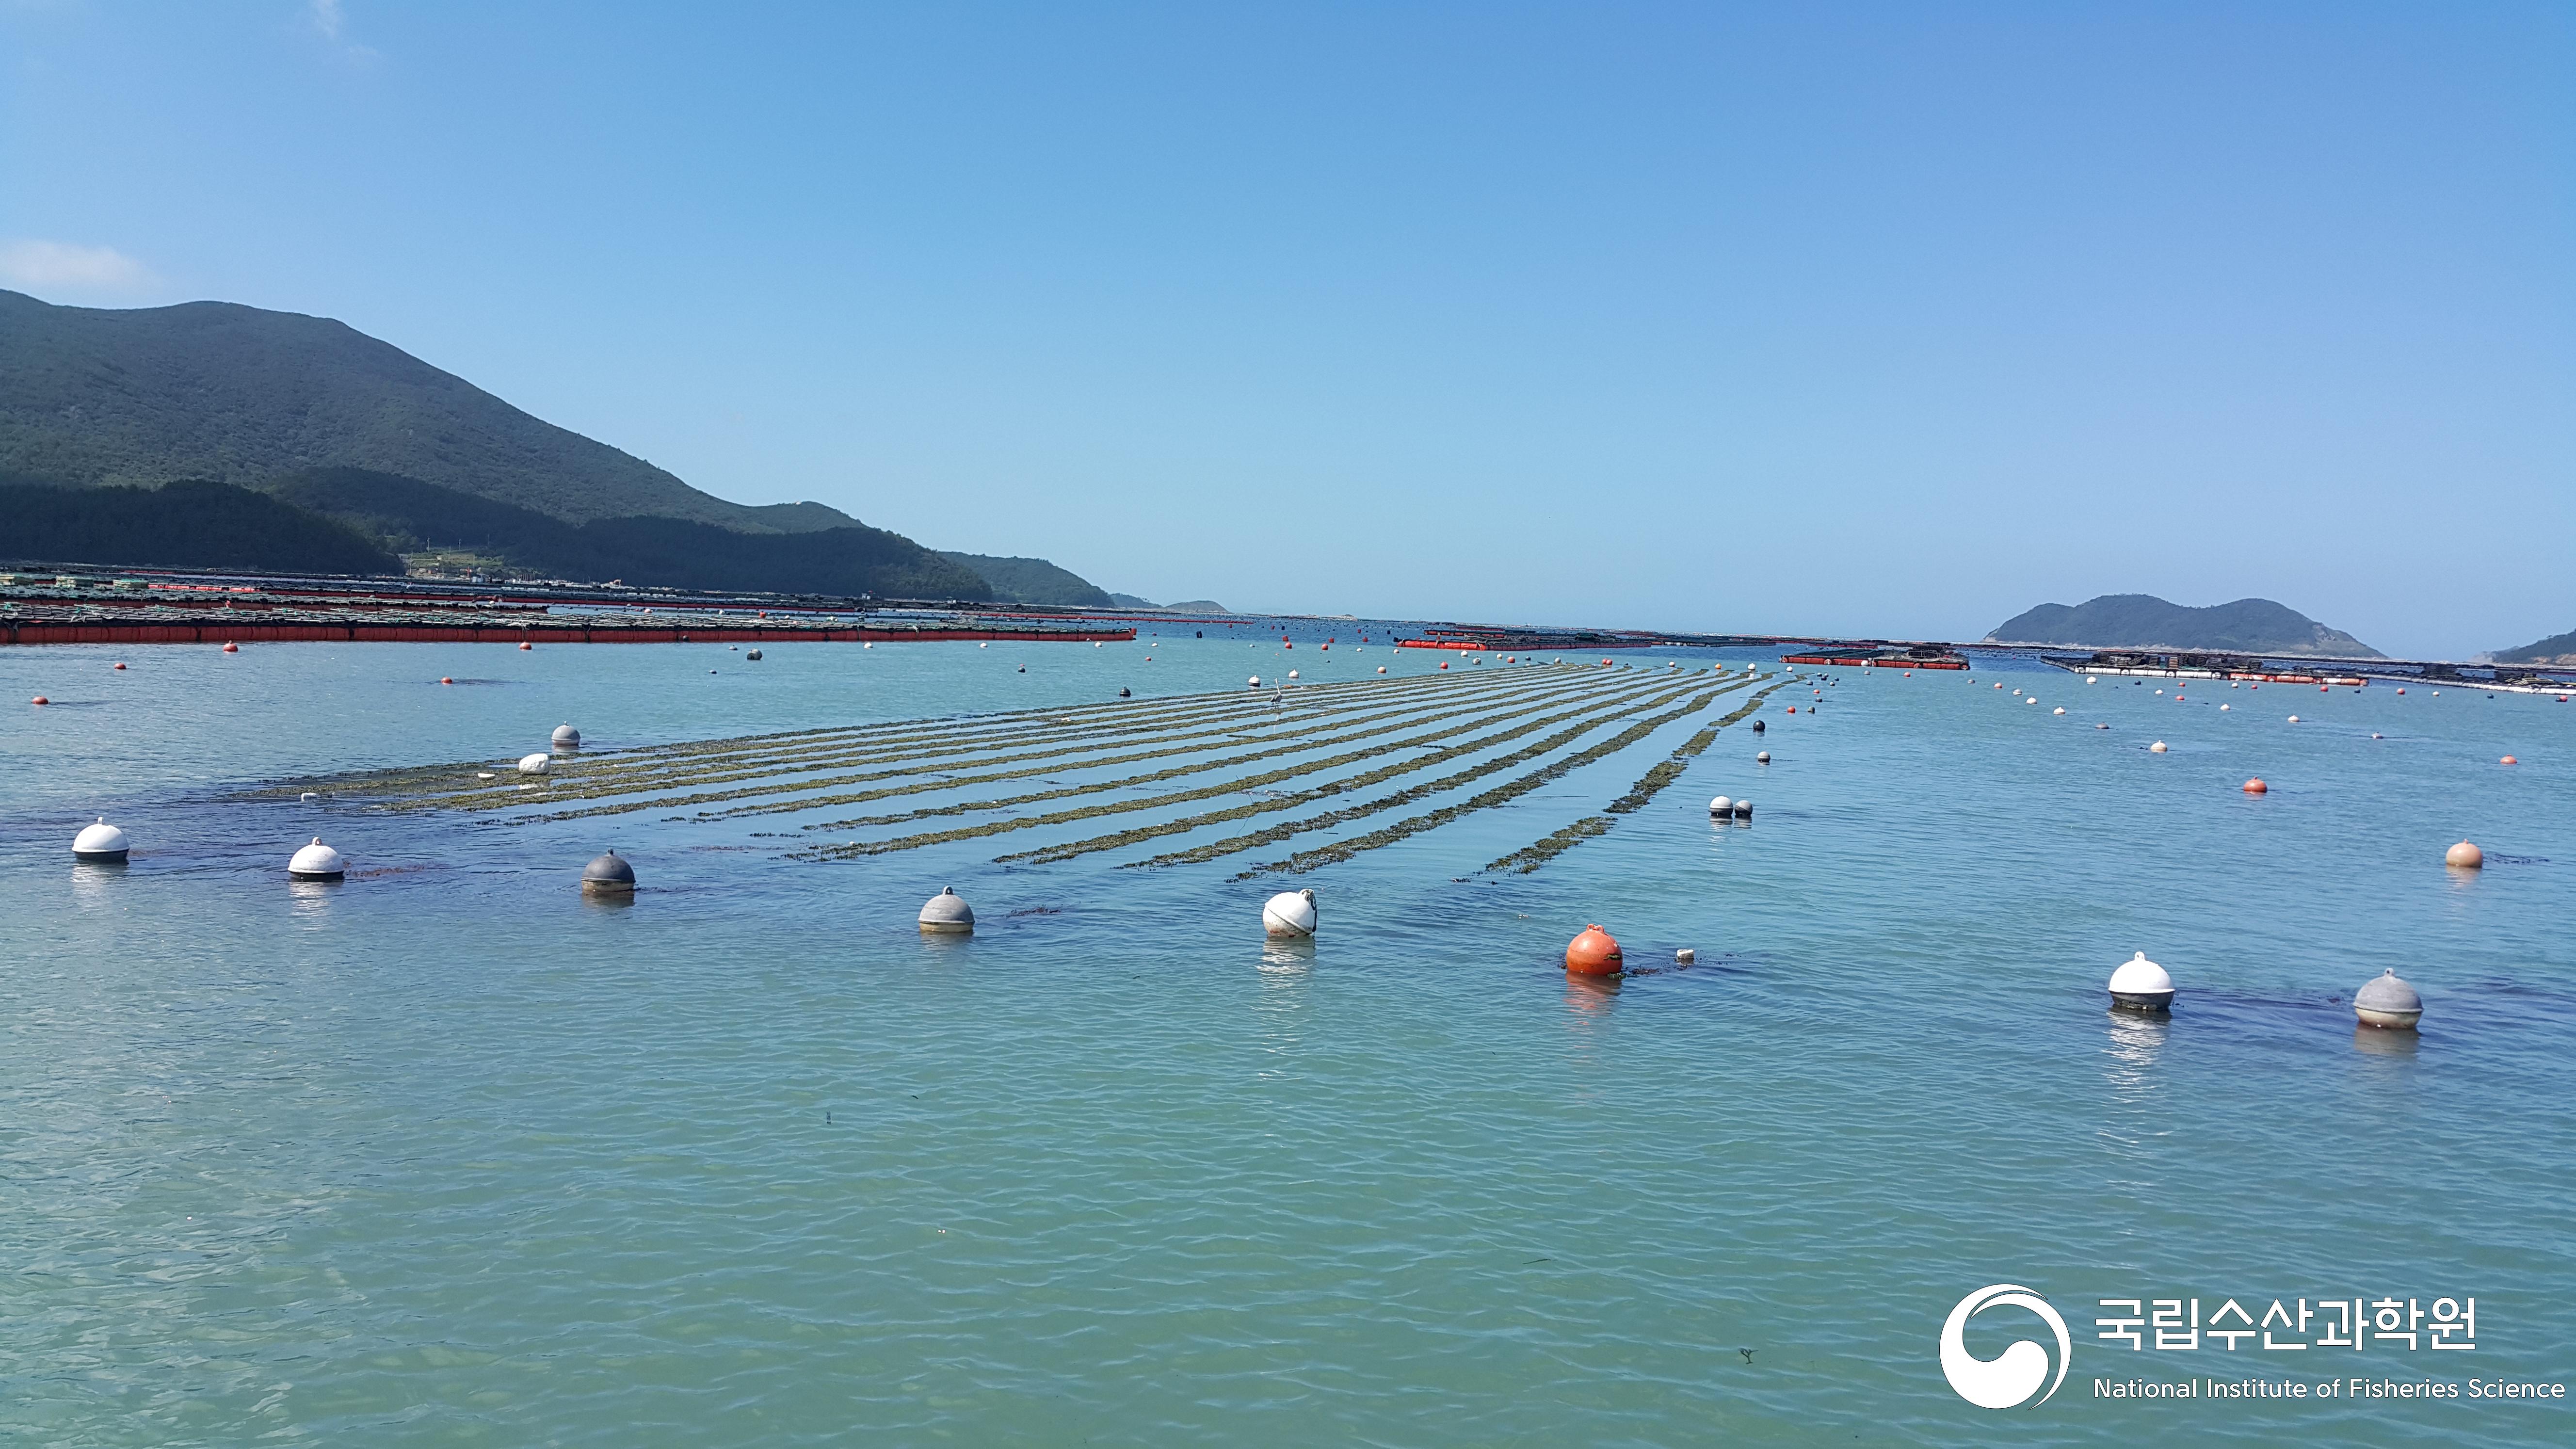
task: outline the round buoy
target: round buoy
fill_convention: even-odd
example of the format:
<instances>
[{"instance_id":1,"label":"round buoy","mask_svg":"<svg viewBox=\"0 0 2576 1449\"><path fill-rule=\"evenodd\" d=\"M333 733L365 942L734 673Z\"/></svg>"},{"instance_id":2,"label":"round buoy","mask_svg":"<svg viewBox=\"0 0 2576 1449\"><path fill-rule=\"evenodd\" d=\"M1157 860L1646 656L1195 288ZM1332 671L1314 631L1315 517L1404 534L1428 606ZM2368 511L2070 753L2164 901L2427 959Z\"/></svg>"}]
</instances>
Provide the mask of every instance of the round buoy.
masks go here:
<instances>
[{"instance_id":1,"label":"round buoy","mask_svg":"<svg viewBox=\"0 0 2576 1449\"><path fill-rule=\"evenodd\" d=\"M523 652L532 651L532 643L523 640L518 646L519 650Z\"/></svg>"},{"instance_id":2,"label":"round buoy","mask_svg":"<svg viewBox=\"0 0 2576 1449\"><path fill-rule=\"evenodd\" d=\"M2464 839L2446 850L2445 859L2446 866L2464 869L2480 869L2483 865L2483 853L2480 847Z\"/></svg>"},{"instance_id":3,"label":"round buoy","mask_svg":"<svg viewBox=\"0 0 2576 1449\"><path fill-rule=\"evenodd\" d=\"M1377 666L1376 673L1380 675L1384 675L1388 672L1386 666Z\"/></svg>"},{"instance_id":4,"label":"round buoy","mask_svg":"<svg viewBox=\"0 0 2576 1449\"><path fill-rule=\"evenodd\" d=\"M127 665L120 661L112 665L113 670L120 671L126 670Z\"/></svg>"},{"instance_id":5,"label":"round buoy","mask_svg":"<svg viewBox=\"0 0 2576 1449\"><path fill-rule=\"evenodd\" d=\"M2353 1004L2357 1019L2364 1025L2391 1030L2411 1030L2417 1027L2423 1012L2422 999L2414 987L2388 968L2382 975L2367 982L2354 993Z\"/></svg>"},{"instance_id":6,"label":"round buoy","mask_svg":"<svg viewBox=\"0 0 2576 1449\"><path fill-rule=\"evenodd\" d=\"M291 877L309 880L339 880L345 875L346 863L340 852L324 844L317 835L308 846L298 849L290 860L288 868Z\"/></svg>"},{"instance_id":7,"label":"round buoy","mask_svg":"<svg viewBox=\"0 0 2576 1449\"><path fill-rule=\"evenodd\" d=\"M1710 813L1714 816L1727 816L1732 814L1733 808L1733 801L1727 796L1719 795L1712 800L1709 807Z\"/></svg>"},{"instance_id":8,"label":"round buoy","mask_svg":"<svg viewBox=\"0 0 2576 1449\"><path fill-rule=\"evenodd\" d=\"M1260 679L1258 675L1250 677L1248 683L1248 687L1258 687L1260 683Z\"/></svg>"},{"instance_id":9,"label":"round buoy","mask_svg":"<svg viewBox=\"0 0 2576 1449\"><path fill-rule=\"evenodd\" d=\"M2244 782L2241 788L2244 793L2251 795L2257 795L2267 793L2268 789L2266 782L2259 778L2250 778Z\"/></svg>"},{"instance_id":10,"label":"round buoy","mask_svg":"<svg viewBox=\"0 0 2576 1449\"><path fill-rule=\"evenodd\" d=\"M1787 714L1794 715L1798 712L1798 707L1790 705L1787 709Z\"/></svg>"},{"instance_id":11,"label":"round buoy","mask_svg":"<svg viewBox=\"0 0 2576 1449\"><path fill-rule=\"evenodd\" d=\"M2518 763L2516 757L2511 755L2501 756L2500 764L2508 766L2516 765Z\"/></svg>"},{"instance_id":12,"label":"round buoy","mask_svg":"<svg viewBox=\"0 0 2576 1449\"><path fill-rule=\"evenodd\" d=\"M1757 763L1766 764L1771 763L1771 757L1768 751L1758 751L1756 757Z\"/></svg>"},{"instance_id":13,"label":"round buoy","mask_svg":"<svg viewBox=\"0 0 2576 1449\"><path fill-rule=\"evenodd\" d=\"M2110 727L2105 723L2097 723L2095 727L2098 730L2106 730Z\"/></svg>"},{"instance_id":14,"label":"round buoy","mask_svg":"<svg viewBox=\"0 0 2576 1449\"><path fill-rule=\"evenodd\" d=\"M1587 975L1615 975L1623 968L1623 956L1616 939L1596 924L1592 924L1571 941L1565 953L1565 966L1569 972Z\"/></svg>"},{"instance_id":15,"label":"round buoy","mask_svg":"<svg viewBox=\"0 0 2576 1449\"><path fill-rule=\"evenodd\" d=\"M2228 712L2232 710L2232 705L2223 704L2218 707L2221 712Z\"/></svg>"},{"instance_id":16,"label":"round buoy","mask_svg":"<svg viewBox=\"0 0 2576 1449\"><path fill-rule=\"evenodd\" d=\"M1747 798L1739 798L1734 802L1733 813L1737 818L1748 820L1753 812L1753 803Z\"/></svg>"},{"instance_id":17,"label":"round buoy","mask_svg":"<svg viewBox=\"0 0 2576 1449\"><path fill-rule=\"evenodd\" d=\"M442 676L438 682L444 686L453 685L454 681L451 677Z\"/></svg>"},{"instance_id":18,"label":"round buoy","mask_svg":"<svg viewBox=\"0 0 2576 1449\"><path fill-rule=\"evenodd\" d=\"M970 934L974 927L974 916L969 905L950 888L943 888L942 892L925 903L918 916L919 930L925 934Z\"/></svg>"},{"instance_id":19,"label":"round buoy","mask_svg":"<svg viewBox=\"0 0 2576 1449\"><path fill-rule=\"evenodd\" d=\"M759 648L754 648L745 655L746 661L760 661L763 657L763 653Z\"/></svg>"},{"instance_id":20,"label":"round buoy","mask_svg":"<svg viewBox=\"0 0 2576 1449\"><path fill-rule=\"evenodd\" d=\"M222 647L221 652L229 654L237 654L239 651L237 643L228 641Z\"/></svg>"},{"instance_id":21,"label":"round buoy","mask_svg":"<svg viewBox=\"0 0 2576 1449\"><path fill-rule=\"evenodd\" d=\"M2159 965L2147 959L2141 951L2116 969L2109 980L2108 989L2115 1005L2135 1010L2162 1011L2169 1009L2176 992L2170 974Z\"/></svg>"},{"instance_id":22,"label":"round buoy","mask_svg":"<svg viewBox=\"0 0 2576 1449\"><path fill-rule=\"evenodd\" d=\"M1442 670L1446 670L1450 668L1450 663L1444 660L1437 666Z\"/></svg>"},{"instance_id":23,"label":"round buoy","mask_svg":"<svg viewBox=\"0 0 2576 1449\"><path fill-rule=\"evenodd\" d=\"M1299 671L1293 669L1288 672L1287 678L1294 680L1300 677Z\"/></svg>"},{"instance_id":24,"label":"round buoy","mask_svg":"<svg viewBox=\"0 0 2576 1449\"><path fill-rule=\"evenodd\" d=\"M95 863L122 863L128 859L129 843L124 831L107 823L101 815L91 826L81 828L72 845L76 861Z\"/></svg>"},{"instance_id":25,"label":"round buoy","mask_svg":"<svg viewBox=\"0 0 2576 1449\"><path fill-rule=\"evenodd\" d=\"M1132 697L1130 689L1122 686L1118 696L1123 699Z\"/></svg>"},{"instance_id":26,"label":"round buoy","mask_svg":"<svg viewBox=\"0 0 2576 1449\"><path fill-rule=\"evenodd\" d=\"M581 889L586 895L632 895L636 888L636 877L631 865L611 849L587 864L582 872Z\"/></svg>"},{"instance_id":27,"label":"round buoy","mask_svg":"<svg viewBox=\"0 0 2576 1449\"><path fill-rule=\"evenodd\" d=\"M550 761L547 755L540 753L532 753L521 758L516 769L523 774L546 774L550 767Z\"/></svg>"},{"instance_id":28,"label":"round buoy","mask_svg":"<svg viewBox=\"0 0 2576 1449\"><path fill-rule=\"evenodd\" d=\"M2168 745L2164 742L2159 740L2152 743L2149 748L2151 753L2168 753Z\"/></svg>"},{"instance_id":29,"label":"round buoy","mask_svg":"<svg viewBox=\"0 0 2576 1449\"><path fill-rule=\"evenodd\" d=\"M555 728L551 735L551 744L555 747L565 749L576 749L582 744L582 737L579 731L567 722Z\"/></svg>"},{"instance_id":30,"label":"round buoy","mask_svg":"<svg viewBox=\"0 0 2576 1449\"><path fill-rule=\"evenodd\" d=\"M1262 916L1265 934L1275 937L1310 937L1316 933L1318 917L1314 891L1309 888L1294 892L1283 892L1270 897L1263 907Z\"/></svg>"},{"instance_id":31,"label":"round buoy","mask_svg":"<svg viewBox=\"0 0 2576 1449\"><path fill-rule=\"evenodd\" d=\"M2053 715L2062 716L2066 713L2065 707L2056 707L2053 711Z\"/></svg>"},{"instance_id":32,"label":"round buoy","mask_svg":"<svg viewBox=\"0 0 2576 1449\"><path fill-rule=\"evenodd\" d=\"M2373 732L2371 736L2374 740L2385 738L2380 732Z\"/></svg>"},{"instance_id":33,"label":"round buoy","mask_svg":"<svg viewBox=\"0 0 2576 1449\"><path fill-rule=\"evenodd\" d=\"M1693 964L1696 958L1695 948L1683 947L1676 950L1675 959L1678 964Z\"/></svg>"},{"instance_id":34,"label":"round buoy","mask_svg":"<svg viewBox=\"0 0 2576 1449\"><path fill-rule=\"evenodd\" d=\"M36 706L47 706L51 703L47 696L39 694L33 697L31 703Z\"/></svg>"}]
</instances>

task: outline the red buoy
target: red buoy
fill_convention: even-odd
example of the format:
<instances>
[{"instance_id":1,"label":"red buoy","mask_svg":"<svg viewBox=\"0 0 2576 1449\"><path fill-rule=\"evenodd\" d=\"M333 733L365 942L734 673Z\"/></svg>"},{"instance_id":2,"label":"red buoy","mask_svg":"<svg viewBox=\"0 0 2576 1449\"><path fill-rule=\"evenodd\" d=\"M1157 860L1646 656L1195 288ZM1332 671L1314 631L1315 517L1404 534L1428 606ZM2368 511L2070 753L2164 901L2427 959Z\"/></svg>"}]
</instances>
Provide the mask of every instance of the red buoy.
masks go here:
<instances>
[{"instance_id":1,"label":"red buoy","mask_svg":"<svg viewBox=\"0 0 2576 1449\"><path fill-rule=\"evenodd\" d=\"M1445 670L1451 667L1447 661L1442 661L1439 665L1440 669Z\"/></svg>"},{"instance_id":2,"label":"red buoy","mask_svg":"<svg viewBox=\"0 0 2576 1449\"><path fill-rule=\"evenodd\" d=\"M117 662L111 667L115 670L120 671L126 670L127 666L124 662Z\"/></svg>"},{"instance_id":3,"label":"red buoy","mask_svg":"<svg viewBox=\"0 0 2576 1449\"><path fill-rule=\"evenodd\" d=\"M444 685L452 685L453 681L452 677L448 677L442 676L438 683Z\"/></svg>"},{"instance_id":4,"label":"red buoy","mask_svg":"<svg viewBox=\"0 0 2576 1449\"><path fill-rule=\"evenodd\" d=\"M528 651L532 649L532 645L528 642L522 641L518 647L521 651Z\"/></svg>"},{"instance_id":5,"label":"red buoy","mask_svg":"<svg viewBox=\"0 0 2576 1449\"><path fill-rule=\"evenodd\" d=\"M226 642L222 647L222 652L230 654L239 653L237 643L231 642Z\"/></svg>"},{"instance_id":6,"label":"red buoy","mask_svg":"<svg viewBox=\"0 0 2576 1449\"><path fill-rule=\"evenodd\" d=\"M1797 706L1789 706L1787 709L1787 713L1793 715L1797 713Z\"/></svg>"},{"instance_id":7,"label":"red buoy","mask_svg":"<svg viewBox=\"0 0 2576 1449\"><path fill-rule=\"evenodd\" d=\"M2515 757L2511 755L2502 756L2500 763L2509 766L2514 765L2518 763Z\"/></svg>"},{"instance_id":8,"label":"red buoy","mask_svg":"<svg viewBox=\"0 0 2576 1449\"><path fill-rule=\"evenodd\" d=\"M2259 778L2250 778L2241 787L2244 793L2255 795L2265 794L2269 790L2266 782Z\"/></svg>"},{"instance_id":9,"label":"red buoy","mask_svg":"<svg viewBox=\"0 0 2576 1449\"><path fill-rule=\"evenodd\" d=\"M32 703L37 706L42 706L49 705L50 701L45 695L37 695L33 697Z\"/></svg>"},{"instance_id":10,"label":"red buoy","mask_svg":"<svg viewBox=\"0 0 2576 1449\"><path fill-rule=\"evenodd\" d=\"M1596 924L1591 924L1569 944L1565 956L1566 969L1572 973L1590 975L1615 975L1623 968L1623 954L1615 939Z\"/></svg>"}]
</instances>

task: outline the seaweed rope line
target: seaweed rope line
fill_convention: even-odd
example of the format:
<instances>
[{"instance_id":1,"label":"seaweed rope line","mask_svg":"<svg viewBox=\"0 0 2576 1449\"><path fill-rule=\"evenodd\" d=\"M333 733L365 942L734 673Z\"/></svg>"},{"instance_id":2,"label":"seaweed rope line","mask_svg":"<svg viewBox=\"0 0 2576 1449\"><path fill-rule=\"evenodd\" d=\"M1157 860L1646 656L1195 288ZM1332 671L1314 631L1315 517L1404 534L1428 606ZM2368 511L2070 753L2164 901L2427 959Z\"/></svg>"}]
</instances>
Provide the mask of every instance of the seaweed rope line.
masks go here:
<instances>
[{"instance_id":1,"label":"seaweed rope line","mask_svg":"<svg viewBox=\"0 0 2576 1449\"><path fill-rule=\"evenodd\" d=\"M1703 729L1675 751L1675 758L1658 764L1624 795L1604 807L1606 813L1580 820L1487 865L1488 872L1510 868L1527 875L1584 840L1607 834L1615 825L1615 816L1638 811L1686 771L1686 762L1704 752L1722 729L1737 723L1755 711L1781 684L1772 684L1720 720Z\"/></svg>"},{"instance_id":2,"label":"seaweed rope line","mask_svg":"<svg viewBox=\"0 0 2576 1449\"><path fill-rule=\"evenodd\" d=\"M991 822L981 825L901 837L894 840L814 847L793 854L790 858L819 860L856 858L1122 813L1159 808L1232 794L1365 759L1399 745L1383 744L1378 747L1254 776L1232 779L1201 788L1132 801ZM1237 809L1252 811L1293 807L1300 801L1290 797L1277 801L1265 801ZM1491 721L1483 720L1455 727L1449 734L1476 728ZM1191 827L1155 827L1155 833L1168 833L1168 829Z\"/></svg>"}]
</instances>

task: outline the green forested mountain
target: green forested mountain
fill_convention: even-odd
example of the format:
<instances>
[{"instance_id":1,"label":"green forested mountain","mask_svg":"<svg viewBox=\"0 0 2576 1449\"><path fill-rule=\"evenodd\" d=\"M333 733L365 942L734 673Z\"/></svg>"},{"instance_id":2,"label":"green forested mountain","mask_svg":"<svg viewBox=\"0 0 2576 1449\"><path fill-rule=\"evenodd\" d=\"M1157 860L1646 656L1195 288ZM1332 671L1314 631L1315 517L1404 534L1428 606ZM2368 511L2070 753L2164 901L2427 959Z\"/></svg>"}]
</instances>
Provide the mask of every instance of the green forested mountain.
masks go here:
<instances>
[{"instance_id":1,"label":"green forested mountain","mask_svg":"<svg viewBox=\"0 0 2576 1449\"><path fill-rule=\"evenodd\" d=\"M859 525L784 534L750 534L685 519L619 516L577 524L425 482L358 468L300 470L267 485L277 499L349 525L395 549L460 548L505 559L514 567L541 576L595 582L615 579L641 586L942 599L983 599L993 596L983 577L896 534Z\"/></svg>"},{"instance_id":2,"label":"green forested mountain","mask_svg":"<svg viewBox=\"0 0 2576 1449\"><path fill-rule=\"evenodd\" d=\"M819 503L748 506L716 498L627 453L538 419L459 378L333 320L210 301L130 311L64 307L0 290L0 482L151 486L186 477L258 488L336 468L419 483L510 511L480 518L492 544L512 529L510 559L568 577L617 577L627 556L606 548L646 549L652 571L727 578L712 587L1013 599L1104 606L1105 594L1044 560L935 555ZM589 535L535 527L534 518L582 526L638 518L687 522L754 536L814 533L824 538L798 547L765 548L635 523ZM413 522L472 517L461 499L412 496ZM654 552L682 537L698 538L681 555ZM743 574L773 565L791 572L763 580ZM678 576L649 580L683 587Z\"/></svg>"},{"instance_id":3,"label":"green forested mountain","mask_svg":"<svg viewBox=\"0 0 2576 1449\"><path fill-rule=\"evenodd\" d=\"M1999 625L1987 637L1990 642L2046 644L2101 648L2155 647L2378 658L2379 653L2347 633L2330 628L2276 602L2251 598L2209 607L2180 606L2150 595L2105 595L2076 606L2041 604Z\"/></svg>"},{"instance_id":4,"label":"green forested mountain","mask_svg":"<svg viewBox=\"0 0 2576 1449\"><path fill-rule=\"evenodd\" d=\"M31 561L365 575L402 572L402 561L373 538L341 522L322 517L263 494L208 480L184 480L153 490L126 487L76 488L0 484L0 559Z\"/></svg>"},{"instance_id":5,"label":"green forested mountain","mask_svg":"<svg viewBox=\"0 0 2576 1449\"><path fill-rule=\"evenodd\" d=\"M979 575L991 588L989 596L996 601L1081 608L1106 608L1114 605L1110 595L1082 578L1043 559L992 556L942 551L941 556Z\"/></svg>"},{"instance_id":6,"label":"green forested mountain","mask_svg":"<svg viewBox=\"0 0 2576 1449\"><path fill-rule=\"evenodd\" d=\"M2542 639L2518 648L2499 652L2493 656L2497 663L2557 665L2576 664L2576 630Z\"/></svg>"}]
</instances>

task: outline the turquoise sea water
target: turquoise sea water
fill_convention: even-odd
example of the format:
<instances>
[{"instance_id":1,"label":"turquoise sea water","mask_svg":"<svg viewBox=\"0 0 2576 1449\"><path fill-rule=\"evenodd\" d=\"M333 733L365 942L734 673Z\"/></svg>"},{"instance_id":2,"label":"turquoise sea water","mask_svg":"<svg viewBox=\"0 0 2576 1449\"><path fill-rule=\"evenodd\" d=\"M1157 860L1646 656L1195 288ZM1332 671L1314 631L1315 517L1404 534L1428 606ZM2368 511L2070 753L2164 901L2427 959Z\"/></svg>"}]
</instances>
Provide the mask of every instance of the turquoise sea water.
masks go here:
<instances>
[{"instance_id":1,"label":"turquoise sea water","mask_svg":"<svg viewBox=\"0 0 2576 1449\"><path fill-rule=\"evenodd\" d=\"M1304 876L1231 879L1248 862L1122 871L1159 845L1047 866L996 866L990 839L852 861L786 860L776 821L678 824L655 812L520 826L227 795L247 783L354 768L515 757L570 720L602 747L1217 690L1296 667L1312 682L1436 664L1379 647L1321 653L1222 639L1108 645L767 646L759 665L717 647L290 646L0 652L0 1022L0 1429L27 1443L1687 1443L2568 1442L2566 1399L2105 1400L2093 1380L2576 1379L2576 704L2469 690L2190 690L1986 662L1973 678L1850 671L1782 689L1640 812L1527 876L1482 867L1607 803L1744 692L1513 803ZM2101 1298L2286 1304L2476 1297L2476 1349L2140 1350L2098 1340ZM1945 1384L1935 1342L1953 1303L2000 1282L2036 1289L2074 1333L2065 1385L2035 1409L1978 1410ZM2349 992L2392 966L2426 995L2421 1039L2355 1031ZM2106 1012L2103 980L2138 949L2172 969L2183 995L2169 1022ZM1589 921L1617 932L1641 972L1611 989L1568 982L1558 955ZM630 908L588 906L571 887L583 860L616 844L646 885ZM1260 900L1308 884L1323 906L1311 947L1265 944ZM75 869L68 837L102 811L136 838L128 869ZM284 857L315 833L351 854L345 885L290 887ZM923 940L912 914L944 884L976 903L973 939ZM1976 1355L2048 1331L2001 1308L1971 1322ZM1756 799L1749 828L1708 822L1715 793ZM2464 835L2492 861L2473 876L2440 865ZM1631 672L1712 655L1622 654Z\"/></svg>"}]
</instances>

